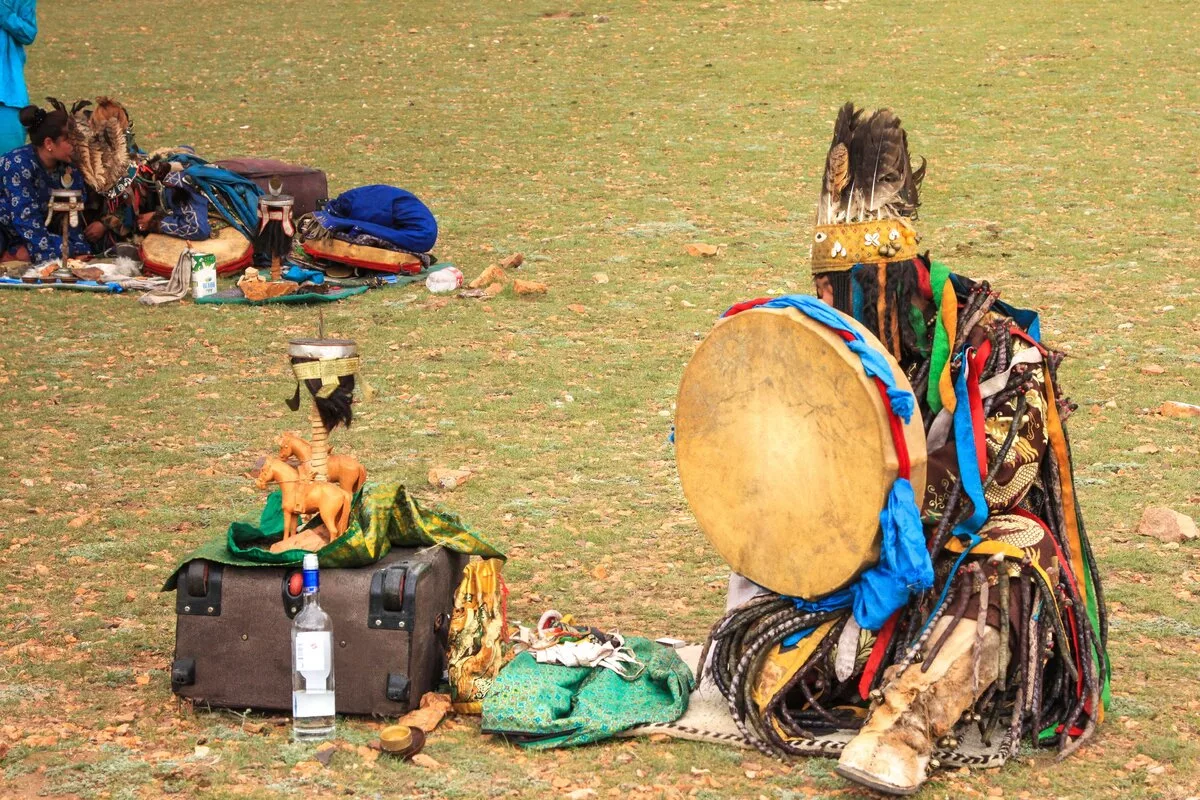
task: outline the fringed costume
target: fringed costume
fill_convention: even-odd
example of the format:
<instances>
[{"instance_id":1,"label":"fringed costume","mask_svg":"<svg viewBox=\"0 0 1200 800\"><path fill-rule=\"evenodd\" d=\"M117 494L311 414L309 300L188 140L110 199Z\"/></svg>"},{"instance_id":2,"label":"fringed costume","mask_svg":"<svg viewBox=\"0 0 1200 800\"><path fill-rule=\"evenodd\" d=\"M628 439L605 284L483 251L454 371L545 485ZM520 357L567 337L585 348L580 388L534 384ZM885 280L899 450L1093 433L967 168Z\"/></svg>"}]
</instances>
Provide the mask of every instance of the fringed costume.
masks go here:
<instances>
[{"instance_id":1,"label":"fringed costume","mask_svg":"<svg viewBox=\"0 0 1200 800\"><path fill-rule=\"evenodd\" d=\"M829 597L792 598L766 592L729 612L711 631L709 669L742 732L764 752L777 755L813 753L815 740L842 735L839 774L874 789L895 794L914 793L939 762L993 765L1016 753L1021 741L1068 755L1094 734L1108 698L1107 622L1101 581L1076 497L1066 418L1074 407L1064 398L1057 376L1062 355L1042 343L1036 314L1007 306L987 282L968 281L917 250L921 238L914 226L925 165L912 169L901 121L886 109L868 115L848 104L839 113L826 164L813 243L813 274L820 298L870 330L900 365L913 388L926 433L928 457L926 488L917 498L934 577L931 589L910 586L909 601L881 622ZM953 757L966 739L991 756L977 762Z\"/></svg>"}]
</instances>

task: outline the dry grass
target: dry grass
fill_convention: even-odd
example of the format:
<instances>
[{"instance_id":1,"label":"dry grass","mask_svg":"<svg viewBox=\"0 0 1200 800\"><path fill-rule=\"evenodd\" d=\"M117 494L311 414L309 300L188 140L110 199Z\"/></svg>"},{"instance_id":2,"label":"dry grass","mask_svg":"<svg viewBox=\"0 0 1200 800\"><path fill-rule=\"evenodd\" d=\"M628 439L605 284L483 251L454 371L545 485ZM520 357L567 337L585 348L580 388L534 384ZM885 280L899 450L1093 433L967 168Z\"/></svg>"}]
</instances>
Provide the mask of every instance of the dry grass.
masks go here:
<instances>
[{"instance_id":1,"label":"dry grass","mask_svg":"<svg viewBox=\"0 0 1200 800\"><path fill-rule=\"evenodd\" d=\"M418 287L374 292L327 311L328 328L361 341L377 397L341 439L378 476L420 485L429 466L472 466L480 476L444 500L509 551L513 617L527 620L549 605L630 632L700 638L721 608L723 567L698 532L679 489L667 436L681 368L717 313L737 299L806 288L807 233L830 122L841 101L893 105L909 124L913 149L931 159L922 226L936 253L962 273L990 279L1012 302L1040 307L1048 337L1071 352L1064 381L1081 408L1071 424L1085 509L1113 605L1114 703L1097 741L1068 763L1033 755L997 774L940 776L924 796L1185 798L1197 794L1198 549L1168 549L1132 533L1144 505L1165 504L1196 516L1200 427L1146 412L1166 399L1200 402L1196 228L1198 6L1189 2L902 2L547 5L530 3L104 2L44 4L28 75L34 97L116 95L131 106L143 147L190 142L205 156L267 154L326 168L335 191L372 181L402 185L428 200L443 226L437 253L472 275L500 256L522 250L529 276L552 285L545 299L439 302ZM155 591L176 559L261 502L242 472L282 428L302 425L285 410L284 342L314 329L311 311L180 306L145 310L126 297L0 292L1 473L0 736L1 795L156 796L556 796L586 786L603 796L808 797L852 795L821 760L786 765L711 746L638 742L529 755L480 738L471 720L434 737L428 752L447 767L434 772L364 760L352 746L318 772L278 726L250 735L238 716L180 708L168 690L174 607ZM682 248L694 240L728 245L719 260L692 259ZM378 725L355 720L341 729L350 745L367 743Z\"/></svg>"}]
</instances>

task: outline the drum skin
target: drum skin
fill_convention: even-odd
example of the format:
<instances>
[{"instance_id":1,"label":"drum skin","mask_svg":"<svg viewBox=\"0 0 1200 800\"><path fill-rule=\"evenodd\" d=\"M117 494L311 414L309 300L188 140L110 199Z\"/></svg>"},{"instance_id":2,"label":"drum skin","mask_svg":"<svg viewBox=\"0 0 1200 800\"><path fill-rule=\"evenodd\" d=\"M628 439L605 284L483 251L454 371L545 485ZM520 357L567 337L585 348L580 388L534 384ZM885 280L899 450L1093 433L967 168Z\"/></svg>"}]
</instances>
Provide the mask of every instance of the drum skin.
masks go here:
<instances>
[{"instance_id":1,"label":"drum skin","mask_svg":"<svg viewBox=\"0 0 1200 800\"><path fill-rule=\"evenodd\" d=\"M838 334L796 310L755 308L721 320L692 356L681 381L676 410L676 458L683 491L705 535L734 570L767 589L785 595L815 599L842 588L879 559L879 515L899 469L885 404L876 386ZM926 456L924 433L919 413L905 427L915 497L923 497ZM885 349L869 331L843 315L871 346L886 355ZM898 386L912 390L899 366L887 356Z\"/></svg>"},{"instance_id":2,"label":"drum skin","mask_svg":"<svg viewBox=\"0 0 1200 800\"><path fill-rule=\"evenodd\" d=\"M219 275L230 274L250 265L253 257L252 243L234 227L223 228L211 239L190 241L162 234L148 234L142 242L141 254L145 270L154 274L169 277L172 273L180 255L189 249L199 253L212 253L216 258L216 269Z\"/></svg>"}]
</instances>

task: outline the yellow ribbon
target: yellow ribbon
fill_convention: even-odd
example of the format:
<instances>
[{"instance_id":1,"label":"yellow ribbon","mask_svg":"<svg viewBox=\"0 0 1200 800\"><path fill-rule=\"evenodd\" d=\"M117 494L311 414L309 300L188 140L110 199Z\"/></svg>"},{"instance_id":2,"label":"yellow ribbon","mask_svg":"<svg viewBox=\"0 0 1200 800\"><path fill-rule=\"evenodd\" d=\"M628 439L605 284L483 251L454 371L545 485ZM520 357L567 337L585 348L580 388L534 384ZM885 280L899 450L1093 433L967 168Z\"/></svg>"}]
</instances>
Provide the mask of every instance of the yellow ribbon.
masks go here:
<instances>
[{"instance_id":1,"label":"yellow ribbon","mask_svg":"<svg viewBox=\"0 0 1200 800\"><path fill-rule=\"evenodd\" d=\"M319 360L292 364L293 371L298 383L301 381L319 379L322 387L315 393L317 397L324 399L330 396L337 389L339 378L357 374L359 366L359 357L350 357L348 358Z\"/></svg>"}]
</instances>

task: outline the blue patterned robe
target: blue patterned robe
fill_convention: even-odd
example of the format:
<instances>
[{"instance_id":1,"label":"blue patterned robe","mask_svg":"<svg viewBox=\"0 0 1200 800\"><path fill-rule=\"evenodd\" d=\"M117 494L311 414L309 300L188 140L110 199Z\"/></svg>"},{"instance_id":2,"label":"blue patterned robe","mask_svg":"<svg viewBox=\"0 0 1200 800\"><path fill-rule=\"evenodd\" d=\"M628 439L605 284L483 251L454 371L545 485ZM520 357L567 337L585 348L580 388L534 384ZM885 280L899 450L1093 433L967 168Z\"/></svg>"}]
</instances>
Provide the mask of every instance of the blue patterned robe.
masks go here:
<instances>
[{"instance_id":1,"label":"blue patterned robe","mask_svg":"<svg viewBox=\"0 0 1200 800\"><path fill-rule=\"evenodd\" d=\"M39 158L33 145L29 144L0 156L0 232L4 234L6 250L14 249L23 244L28 248L32 262L37 263L60 258L62 253L62 236L48 230L46 224L51 188L62 188L62 177L65 167L61 165L52 171L46 169ZM69 234L70 256L89 255L92 251L84 237L82 227L74 227ZM84 189L82 177L76 172L74 188Z\"/></svg>"},{"instance_id":2,"label":"blue patterned robe","mask_svg":"<svg viewBox=\"0 0 1200 800\"><path fill-rule=\"evenodd\" d=\"M157 230L161 233L186 240L202 240L210 238L212 231L209 218L209 201L185 181L181 172L171 172L161 182L167 189L163 194L163 201L168 210L159 221Z\"/></svg>"}]
</instances>

